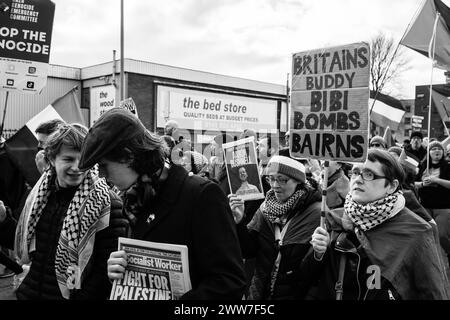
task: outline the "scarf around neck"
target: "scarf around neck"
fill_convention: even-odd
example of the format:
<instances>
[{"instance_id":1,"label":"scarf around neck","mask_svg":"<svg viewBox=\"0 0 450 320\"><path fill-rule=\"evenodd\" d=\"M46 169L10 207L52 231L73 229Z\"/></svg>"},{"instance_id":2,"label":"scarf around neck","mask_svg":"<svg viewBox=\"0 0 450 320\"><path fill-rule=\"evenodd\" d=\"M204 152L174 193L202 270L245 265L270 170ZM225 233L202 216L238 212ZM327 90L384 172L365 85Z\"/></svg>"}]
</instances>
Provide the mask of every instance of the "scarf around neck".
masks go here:
<instances>
[{"instance_id":1,"label":"scarf around neck","mask_svg":"<svg viewBox=\"0 0 450 320\"><path fill-rule=\"evenodd\" d=\"M363 231L367 231L387 220L393 217L405 207L405 199L402 191L398 190L392 194L373 202L362 205L355 202L350 193L347 194L344 206L344 214L350 219L354 226Z\"/></svg>"},{"instance_id":2,"label":"scarf around neck","mask_svg":"<svg viewBox=\"0 0 450 320\"><path fill-rule=\"evenodd\" d=\"M109 225L110 209L111 202L109 192L109 188L105 180L98 177L98 170L95 166L86 175L78 187L70 203L64 219L56 250L55 263L55 270L57 282L63 298L70 299L70 289L80 289L85 269L92 255L96 232L103 230ZM50 195L52 191L51 184L56 174L51 168L43 174L30 193L17 226L15 248L21 263L30 263L29 253L36 249L36 226L47 204Z\"/></svg>"},{"instance_id":3,"label":"scarf around neck","mask_svg":"<svg viewBox=\"0 0 450 320\"><path fill-rule=\"evenodd\" d=\"M280 218L286 214L290 209L292 209L299 199L303 197L306 193L306 190L302 188L302 189L297 190L289 197L287 201L283 202L278 201L275 196L275 192L271 189L267 192L266 196L265 201L261 204L260 209L262 213L270 222L275 223L281 223Z\"/></svg>"}]
</instances>

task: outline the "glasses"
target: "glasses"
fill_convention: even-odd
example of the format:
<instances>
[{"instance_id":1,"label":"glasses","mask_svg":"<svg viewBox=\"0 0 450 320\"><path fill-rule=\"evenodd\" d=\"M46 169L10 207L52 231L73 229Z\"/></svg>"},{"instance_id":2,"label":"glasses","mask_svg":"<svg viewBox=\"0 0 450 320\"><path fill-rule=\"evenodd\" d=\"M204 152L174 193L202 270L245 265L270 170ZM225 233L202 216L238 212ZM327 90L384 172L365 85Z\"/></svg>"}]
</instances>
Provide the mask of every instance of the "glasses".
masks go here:
<instances>
[{"instance_id":1,"label":"glasses","mask_svg":"<svg viewBox=\"0 0 450 320\"><path fill-rule=\"evenodd\" d=\"M277 178L273 176L266 176L266 180L269 184L273 184L275 181L279 184L277 185L283 186L287 184L287 182L291 179L287 178Z\"/></svg>"},{"instance_id":2,"label":"glasses","mask_svg":"<svg viewBox=\"0 0 450 320\"><path fill-rule=\"evenodd\" d=\"M381 144L377 143L374 143L370 144L370 147L375 147L376 148L381 147Z\"/></svg>"},{"instance_id":3,"label":"glasses","mask_svg":"<svg viewBox=\"0 0 450 320\"><path fill-rule=\"evenodd\" d=\"M374 174L373 172L367 169L360 170L360 169L355 168L350 171L350 175L351 179L355 179L359 176L361 176L363 180L368 181L370 181L378 179L387 179L387 177Z\"/></svg>"}]
</instances>

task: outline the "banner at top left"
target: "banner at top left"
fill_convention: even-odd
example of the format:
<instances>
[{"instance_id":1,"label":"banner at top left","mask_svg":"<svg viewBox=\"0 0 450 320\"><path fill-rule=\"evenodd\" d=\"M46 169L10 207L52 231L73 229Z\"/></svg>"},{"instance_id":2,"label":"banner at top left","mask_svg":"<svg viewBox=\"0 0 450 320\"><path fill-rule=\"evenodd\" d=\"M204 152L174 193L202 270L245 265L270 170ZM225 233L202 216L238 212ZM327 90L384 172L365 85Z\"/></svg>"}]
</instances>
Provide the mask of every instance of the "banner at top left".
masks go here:
<instances>
[{"instance_id":1,"label":"banner at top left","mask_svg":"<svg viewBox=\"0 0 450 320\"><path fill-rule=\"evenodd\" d=\"M40 92L46 86L54 15L55 8L55 4L48 0L0 0L0 89L10 91L35 94Z\"/></svg>"}]
</instances>

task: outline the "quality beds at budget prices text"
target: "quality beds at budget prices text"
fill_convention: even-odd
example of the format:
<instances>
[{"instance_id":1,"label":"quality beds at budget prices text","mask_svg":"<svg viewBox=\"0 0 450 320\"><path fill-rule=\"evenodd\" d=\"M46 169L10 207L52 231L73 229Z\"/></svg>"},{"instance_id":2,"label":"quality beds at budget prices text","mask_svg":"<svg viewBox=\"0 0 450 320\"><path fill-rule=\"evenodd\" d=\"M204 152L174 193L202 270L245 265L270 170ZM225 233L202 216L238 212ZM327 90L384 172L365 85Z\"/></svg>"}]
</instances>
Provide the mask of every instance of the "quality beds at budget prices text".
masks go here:
<instances>
[{"instance_id":1,"label":"quality beds at budget prices text","mask_svg":"<svg viewBox=\"0 0 450 320\"><path fill-rule=\"evenodd\" d=\"M221 315L255 315L262 316L275 315L275 305L251 304L220 304L215 307L205 306L193 306L185 304L181 304L181 306L176 306L174 310L174 315L199 315L205 318L208 314Z\"/></svg>"}]
</instances>

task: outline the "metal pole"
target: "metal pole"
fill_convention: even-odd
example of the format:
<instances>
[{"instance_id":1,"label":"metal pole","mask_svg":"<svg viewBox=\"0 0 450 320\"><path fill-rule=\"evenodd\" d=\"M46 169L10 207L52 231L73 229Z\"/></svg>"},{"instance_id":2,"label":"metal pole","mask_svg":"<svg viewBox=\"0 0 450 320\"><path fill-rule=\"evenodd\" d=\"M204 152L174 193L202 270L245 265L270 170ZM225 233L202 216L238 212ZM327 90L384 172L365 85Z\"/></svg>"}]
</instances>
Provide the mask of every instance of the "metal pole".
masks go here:
<instances>
[{"instance_id":1,"label":"metal pole","mask_svg":"<svg viewBox=\"0 0 450 320\"><path fill-rule=\"evenodd\" d=\"M121 0L121 21L120 42L121 50L120 48L121 56L121 65L120 94L120 100L123 101L125 96L124 66L124 0Z\"/></svg>"},{"instance_id":2,"label":"metal pole","mask_svg":"<svg viewBox=\"0 0 450 320\"><path fill-rule=\"evenodd\" d=\"M113 67L112 78L112 82L116 90L117 90L116 77L116 50L113 50Z\"/></svg>"},{"instance_id":3,"label":"metal pole","mask_svg":"<svg viewBox=\"0 0 450 320\"><path fill-rule=\"evenodd\" d=\"M3 112L3 116L2 123L0 129L0 135L1 137L3 133L5 120L7 107L7 103L9 95L9 91L6 91L5 103Z\"/></svg>"},{"instance_id":4,"label":"metal pole","mask_svg":"<svg viewBox=\"0 0 450 320\"><path fill-rule=\"evenodd\" d=\"M326 204L327 193L328 183L328 172L329 162L327 159L324 163L323 169L324 171L323 175L322 190L322 194L321 213L320 226L325 229L325 222Z\"/></svg>"},{"instance_id":5,"label":"metal pole","mask_svg":"<svg viewBox=\"0 0 450 320\"><path fill-rule=\"evenodd\" d=\"M428 137L427 150L426 159L427 163L426 172L428 176L429 174L429 158L431 131L431 123L432 95L433 80L434 62L435 64L434 57L435 53L436 35L436 29L440 14L441 13L437 12L434 24L433 33L429 48L429 57L431 60L431 77L430 84L429 99L428 122Z\"/></svg>"},{"instance_id":6,"label":"metal pole","mask_svg":"<svg viewBox=\"0 0 450 320\"><path fill-rule=\"evenodd\" d=\"M290 95L289 78L289 73L287 73L286 91L286 95L287 109L286 115L287 127L288 131L290 129L289 126L289 111Z\"/></svg>"}]
</instances>

